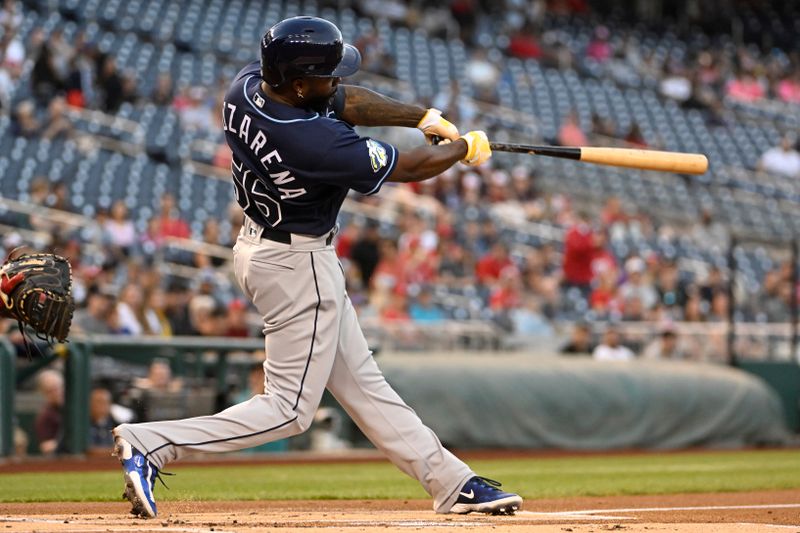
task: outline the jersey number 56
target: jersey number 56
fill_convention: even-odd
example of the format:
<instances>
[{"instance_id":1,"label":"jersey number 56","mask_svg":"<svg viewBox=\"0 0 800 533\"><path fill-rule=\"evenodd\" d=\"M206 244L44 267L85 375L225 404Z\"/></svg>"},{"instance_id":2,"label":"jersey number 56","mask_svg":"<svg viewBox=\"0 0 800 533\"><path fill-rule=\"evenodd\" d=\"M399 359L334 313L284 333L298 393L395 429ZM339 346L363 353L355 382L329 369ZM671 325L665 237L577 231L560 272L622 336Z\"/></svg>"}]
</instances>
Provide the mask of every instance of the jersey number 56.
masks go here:
<instances>
[{"instance_id":1,"label":"jersey number 56","mask_svg":"<svg viewBox=\"0 0 800 533\"><path fill-rule=\"evenodd\" d=\"M281 207L278 201L271 197L264 183L249 170L244 168L242 163L234 157L231 167L234 186L234 192L236 200L247 215L256 220L263 219L273 227L280 223L282 219Z\"/></svg>"}]
</instances>

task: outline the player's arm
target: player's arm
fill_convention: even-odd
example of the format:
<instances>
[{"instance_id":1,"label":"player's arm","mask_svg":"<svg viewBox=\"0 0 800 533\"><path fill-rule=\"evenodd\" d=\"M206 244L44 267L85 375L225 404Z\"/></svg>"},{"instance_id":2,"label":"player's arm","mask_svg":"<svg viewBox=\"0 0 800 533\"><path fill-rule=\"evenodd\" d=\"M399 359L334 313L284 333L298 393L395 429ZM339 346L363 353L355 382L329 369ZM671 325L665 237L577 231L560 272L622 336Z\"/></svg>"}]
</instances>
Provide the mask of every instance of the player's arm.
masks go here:
<instances>
[{"instance_id":1,"label":"player's arm","mask_svg":"<svg viewBox=\"0 0 800 533\"><path fill-rule=\"evenodd\" d=\"M397 182L415 182L424 180L440 174L457 162L461 161L469 165L478 165L491 158L491 151L488 140L484 132L480 131L472 131L453 142L446 144L426 146L422 146L406 152L399 153L397 165L386 181Z\"/></svg>"},{"instance_id":2,"label":"player's arm","mask_svg":"<svg viewBox=\"0 0 800 533\"><path fill-rule=\"evenodd\" d=\"M370 126L395 126L417 128L424 132L430 143L433 136L453 141L459 138L459 131L452 123L441 117L441 111L434 109L426 109L417 105L403 103L365 88L349 85L339 85L335 99L338 117L353 125Z\"/></svg>"},{"instance_id":3,"label":"player's arm","mask_svg":"<svg viewBox=\"0 0 800 533\"><path fill-rule=\"evenodd\" d=\"M324 136L330 139L330 144L319 156L311 159L314 166L314 179L337 186L352 189L362 194L369 195L377 193L384 181L403 182L421 181L436 176L460 160L468 165L478 165L488 160L491 155L490 145L485 133L481 131L472 131L453 142L437 145L425 145L402 153L392 145L366 137L361 137L351 128L338 121L328 121L320 125L328 130Z\"/></svg>"}]
</instances>

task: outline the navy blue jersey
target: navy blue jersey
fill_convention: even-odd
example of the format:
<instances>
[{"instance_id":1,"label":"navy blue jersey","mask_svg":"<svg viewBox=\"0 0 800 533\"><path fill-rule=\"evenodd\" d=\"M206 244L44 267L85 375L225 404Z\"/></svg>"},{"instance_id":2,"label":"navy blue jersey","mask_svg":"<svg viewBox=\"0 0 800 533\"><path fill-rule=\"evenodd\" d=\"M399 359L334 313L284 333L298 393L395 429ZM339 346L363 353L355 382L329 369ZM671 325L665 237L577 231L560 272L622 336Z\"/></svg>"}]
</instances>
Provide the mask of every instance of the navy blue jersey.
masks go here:
<instances>
[{"instance_id":1,"label":"navy blue jersey","mask_svg":"<svg viewBox=\"0 0 800 533\"><path fill-rule=\"evenodd\" d=\"M293 107L270 99L261 89L260 66L257 60L240 71L226 94L223 106L223 127L227 142L233 152L232 173L236 199L249 217L259 224L289 232L321 236L334 227L339 210L350 188L364 194L375 194L397 165L398 152L394 146L358 135L350 125L339 119L332 108L323 113Z\"/></svg>"}]
</instances>

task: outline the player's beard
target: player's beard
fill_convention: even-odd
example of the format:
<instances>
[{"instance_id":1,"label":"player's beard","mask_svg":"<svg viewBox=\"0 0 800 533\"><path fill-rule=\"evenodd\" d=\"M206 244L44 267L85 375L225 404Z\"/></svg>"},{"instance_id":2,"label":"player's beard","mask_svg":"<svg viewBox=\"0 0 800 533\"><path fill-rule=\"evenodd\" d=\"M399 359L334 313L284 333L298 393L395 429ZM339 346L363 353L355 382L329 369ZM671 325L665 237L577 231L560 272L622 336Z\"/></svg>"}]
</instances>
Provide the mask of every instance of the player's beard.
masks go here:
<instances>
[{"instance_id":1,"label":"player's beard","mask_svg":"<svg viewBox=\"0 0 800 533\"><path fill-rule=\"evenodd\" d=\"M306 107L319 113L324 114L330 106L332 98L336 92L335 87L330 94L326 95L321 95L309 98L306 98L305 103Z\"/></svg>"}]
</instances>

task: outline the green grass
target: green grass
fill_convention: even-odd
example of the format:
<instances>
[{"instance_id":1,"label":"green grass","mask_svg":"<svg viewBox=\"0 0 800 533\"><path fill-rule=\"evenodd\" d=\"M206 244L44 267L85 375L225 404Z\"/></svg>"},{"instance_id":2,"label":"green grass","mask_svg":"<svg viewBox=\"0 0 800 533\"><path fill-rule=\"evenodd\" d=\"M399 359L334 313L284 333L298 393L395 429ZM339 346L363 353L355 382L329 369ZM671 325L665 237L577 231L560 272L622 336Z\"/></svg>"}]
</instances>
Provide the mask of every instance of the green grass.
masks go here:
<instances>
[{"instance_id":1,"label":"green grass","mask_svg":"<svg viewBox=\"0 0 800 533\"><path fill-rule=\"evenodd\" d=\"M682 454L650 454L626 456L583 457L470 461L470 466L479 474L502 481L506 487L528 498L704 492L800 488L800 450ZM359 464L270 465L218 467L182 467L178 464L168 469L179 475L167 478L170 490L159 487L155 491L159 500L350 499L421 498L428 497L417 483L386 463ZM87 472L83 473L0 474L0 502L53 501L117 501L122 491L121 472Z\"/></svg>"}]
</instances>

